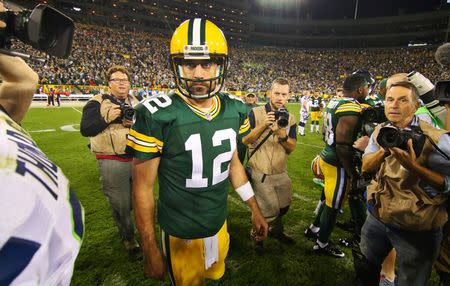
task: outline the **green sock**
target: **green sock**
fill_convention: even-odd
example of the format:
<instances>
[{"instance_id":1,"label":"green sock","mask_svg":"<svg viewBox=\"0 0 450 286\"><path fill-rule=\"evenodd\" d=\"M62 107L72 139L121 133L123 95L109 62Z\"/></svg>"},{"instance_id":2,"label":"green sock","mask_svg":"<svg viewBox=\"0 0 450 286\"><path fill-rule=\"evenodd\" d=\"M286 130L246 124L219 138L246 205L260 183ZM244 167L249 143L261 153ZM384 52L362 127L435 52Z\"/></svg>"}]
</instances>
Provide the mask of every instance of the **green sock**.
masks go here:
<instances>
[{"instance_id":1,"label":"green sock","mask_svg":"<svg viewBox=\"0 0 450 286\"><path fill-rule=\"evenodd\" d=\"M321 226L320 225L321 215L323 211L325 203L326 202L323 202L319 209L315 218L313 222L313 225L317 227Z\"/></svg>"},{"instance_id":2,"label":"green sock","mask_svg":"<svg viewBox=\"0 0 450 286\"><path fill-rule=\"evenodd\" d=\"M338 212L338 211L339 210L335 209L328 207L330 206L324 205L323 210L320 217L320 224L319 241L323 243L327 243L334 227L336 220Z\"/></svg>"}]
</instances>

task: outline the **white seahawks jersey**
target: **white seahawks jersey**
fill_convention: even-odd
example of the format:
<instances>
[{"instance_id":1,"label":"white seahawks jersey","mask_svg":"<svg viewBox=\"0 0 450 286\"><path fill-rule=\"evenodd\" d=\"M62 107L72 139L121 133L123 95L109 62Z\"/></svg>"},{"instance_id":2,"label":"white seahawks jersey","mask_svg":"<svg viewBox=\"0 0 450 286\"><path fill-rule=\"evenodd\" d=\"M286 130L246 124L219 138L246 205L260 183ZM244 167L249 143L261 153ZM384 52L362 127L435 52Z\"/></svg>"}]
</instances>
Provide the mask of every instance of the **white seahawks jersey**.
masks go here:
<instances>
[{"instance_id":1,"label":"white seahawks jersey","mask_svg":"<svg viewBox=\"0 0 450 286\"><path fill-rule=\"evenodd\" d=\"M300 120L306 121L308 119L309 115L309 98L305 96L304 95L301 99L300 104L301 105L300 110Z\"/></svg>"},{"instance_id":2,"label":"white seahawks jersey","mask_svg":"<svg viewBox=\"0 0 450 286\"><path fill-rule=\"evenodd\" d=\"M74 263L81 245L84 229L84 214L81 204L70 189L68 181L60 169L47 158L28 134L6 114L0 109L0 244L0 285L69 285L73 273Z\"/></svg>"}]
</instances>

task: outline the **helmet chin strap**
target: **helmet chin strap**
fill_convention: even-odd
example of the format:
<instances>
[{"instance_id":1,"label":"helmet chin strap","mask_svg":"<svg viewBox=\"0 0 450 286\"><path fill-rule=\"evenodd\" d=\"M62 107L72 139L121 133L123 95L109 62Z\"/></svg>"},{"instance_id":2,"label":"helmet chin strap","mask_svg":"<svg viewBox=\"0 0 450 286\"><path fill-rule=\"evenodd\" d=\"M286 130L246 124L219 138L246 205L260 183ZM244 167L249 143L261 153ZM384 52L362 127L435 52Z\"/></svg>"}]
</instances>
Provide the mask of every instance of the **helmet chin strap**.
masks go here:
<instances>
[{"instance_id":1,"label":"helmet chin strap","mask_svg":"<svg viewBox=\"0 0 450 286\"><path fill-rule=\"evenodd\" d=\"M199 82L208 82L209 80L209 84L208 93L200 95L196 95L191 93L189 90L188 82L191 81L196 81L196 80L188 79L184 78L184 75L181 66L178 66L178 71L180 75L179 85L178 83L177 86L180 92L185 96L194 99L206 99L211 97L215 95L221 88L222 87L220 83L220 73L222 69L221 67L218 68L215 77L210 79L201 80L197 80ZM216 82L214 90L211 90L212 82L214 81Z\"/></svg>"}]
</instances>

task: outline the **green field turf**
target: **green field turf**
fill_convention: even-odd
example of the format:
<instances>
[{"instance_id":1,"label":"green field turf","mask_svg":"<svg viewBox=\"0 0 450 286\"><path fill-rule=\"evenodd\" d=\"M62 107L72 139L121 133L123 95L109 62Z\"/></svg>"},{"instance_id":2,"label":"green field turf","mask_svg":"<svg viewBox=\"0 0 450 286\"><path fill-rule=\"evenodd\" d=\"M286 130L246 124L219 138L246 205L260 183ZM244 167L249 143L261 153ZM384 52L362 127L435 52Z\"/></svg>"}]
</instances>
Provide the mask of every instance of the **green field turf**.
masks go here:
<instances>
[{"instance_id":1,"label":"green field turf","mask_svg":"<svg viewBox=\"0 0 450 286\"><path fill-rule=\"evenodd\" d=\"M231 241L225 276L219 281L208 281L206 285L333 285L351 285L354 279L351 249L345 249L346 257L342 259L319 256L312 253L313 243L303 236L303 232L313 219L316 203L320 196L320 188L312 182L312 175L310 169L310 162L321 149L322 143L320 134L310 133L308 124L306 136L298 138L297 148L289 157L288 166L294 189L294 200L288 213L285 217L285 231L296 239L296 245L289 247L280 244L276 241L269 239L265 242L265 253L262 257L255 254L249 238L250 220L250 213L245 205L234 192L230 192L228 204L229 212L228 223ZM78 130L81 117L81 107L67 108L32 108L22 124L31 134L41 148L64 172L69 179L85 209L86 219L85 237L75 268L72 285L170 285L168 278L163 282L145 279L142 270L142 254L135 256L129 256L124 249L116 230L107 201L101 190L96 160L87 147L88 139L81 136ZM335 227L332 242L348 234ZM288 110L298 118L299 104L290 104ZM349 212L347 205L339 220L348 219ZM61 126L71 129L76 131L62 131ZM431 285L437 285L435 274Z\"/></svg>"}]
</instances>

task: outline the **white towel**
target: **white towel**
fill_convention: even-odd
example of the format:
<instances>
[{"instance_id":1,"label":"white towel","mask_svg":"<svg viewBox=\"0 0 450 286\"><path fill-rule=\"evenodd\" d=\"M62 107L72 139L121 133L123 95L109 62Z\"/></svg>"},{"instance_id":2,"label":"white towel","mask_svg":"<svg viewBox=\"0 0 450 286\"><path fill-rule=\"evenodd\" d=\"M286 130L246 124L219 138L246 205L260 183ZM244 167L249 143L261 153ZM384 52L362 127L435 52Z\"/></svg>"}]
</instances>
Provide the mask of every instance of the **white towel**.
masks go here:
<instances>
[{"instance_id":1,"label":"white towel","mask_svg":"<svg viewBox=\"0 0 450 286\"><path fill-rule=\"evenodd\" d=\"M219 257L218 242L218 236L216 233L216 235L209 237L203 238L204 253L205 259L205 268L206 270L210 268L214 263L218 261Z\"/></svg>"}]
</instances>

